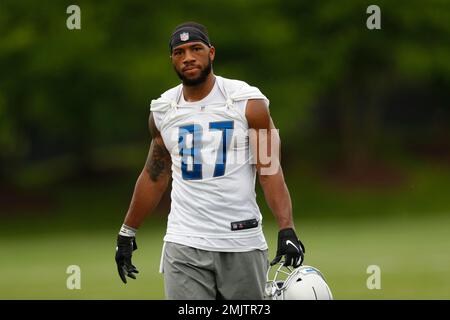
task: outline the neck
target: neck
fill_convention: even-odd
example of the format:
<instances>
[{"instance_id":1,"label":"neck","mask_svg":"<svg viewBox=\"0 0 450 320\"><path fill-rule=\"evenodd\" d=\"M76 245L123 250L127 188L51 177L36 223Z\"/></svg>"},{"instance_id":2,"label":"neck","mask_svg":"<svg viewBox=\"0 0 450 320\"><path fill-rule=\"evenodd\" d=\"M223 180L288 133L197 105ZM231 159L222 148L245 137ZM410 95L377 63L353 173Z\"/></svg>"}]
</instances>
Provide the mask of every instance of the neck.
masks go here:
<instances>
[{"instance_id":1,"label":"neck","mask_svg":"<svg viewBox=\"0 0 450 320\"><path fill-rule=\"evenodd\" d=\"M186 102L193 102L201 100L207 96L211 91L215 83L215 77L213 73L211 72L203 83L193 86L189 86L183 85L183 92L184 98Z\"/></svg>"}]
</instances>

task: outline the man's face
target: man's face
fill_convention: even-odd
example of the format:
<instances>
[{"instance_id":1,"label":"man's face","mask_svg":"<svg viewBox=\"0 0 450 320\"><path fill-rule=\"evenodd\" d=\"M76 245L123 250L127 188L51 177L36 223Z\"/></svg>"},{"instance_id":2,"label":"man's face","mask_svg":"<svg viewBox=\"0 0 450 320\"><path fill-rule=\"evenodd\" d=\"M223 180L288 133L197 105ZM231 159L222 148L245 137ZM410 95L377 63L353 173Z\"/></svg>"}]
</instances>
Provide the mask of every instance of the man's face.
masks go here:
<instances>
[{"instance_id":1,"label":"man's face","mask_svg":"<svg viewBox=\"0 0 450 320\"><path fill-rule=\"evenodd\" d=\"M202 83L206 80L212 69L212 62L214 59L215 51L214 47L209 47L201 42L192 42L175 47L172 51L171 57L174 68L179 77L185 86L194 86Z\"/></svg>"}]
</instances>

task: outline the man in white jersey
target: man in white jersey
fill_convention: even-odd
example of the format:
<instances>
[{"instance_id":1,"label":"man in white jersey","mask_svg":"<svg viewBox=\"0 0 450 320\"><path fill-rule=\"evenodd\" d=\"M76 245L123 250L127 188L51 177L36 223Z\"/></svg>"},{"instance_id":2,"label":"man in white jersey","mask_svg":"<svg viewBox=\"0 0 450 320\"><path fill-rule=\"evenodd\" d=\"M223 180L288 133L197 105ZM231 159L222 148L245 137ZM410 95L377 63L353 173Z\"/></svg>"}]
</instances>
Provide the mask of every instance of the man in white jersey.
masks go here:
<instances>
[{"instance_id":1,"label":"man in white jersey","mask_svg":"<svg viewBox=\"0 0 450 320\"><path fill-rule=\"evenodd\" d=\"M152 140L146 164L137 181L131 203L117 239L116 260L119 274L123 282L127 283L126 276L135 279L136 268L131 261L132 252L137 248L135 238L136 232L148 214L154 210L172 178L171 205L161 259L161 270L164 274L166 299L264 299L265 275L268 267L267 244L262 231L262 217L256 201L255 178L257 173L267 202L277 221L279 228L277 254L271 264L276 264L283 258L287 266L299 267L303 261L304 247L295 234L290 196L285 183L282 170L275 158L279 138L277 134L262 134L276 131L269 113L269 101L259 90L242 81L228 79L215 75L212 70L212 62L215 56L215 49L210 43L206 27L194 22L189 22L177 26L171 37L169 47L173 66L182 83L162 94L160 98L152 101L150 111L149 124ZM271 156L270 161L265 163L260 151L268 149Z\"/></svg>"}]
</instances>

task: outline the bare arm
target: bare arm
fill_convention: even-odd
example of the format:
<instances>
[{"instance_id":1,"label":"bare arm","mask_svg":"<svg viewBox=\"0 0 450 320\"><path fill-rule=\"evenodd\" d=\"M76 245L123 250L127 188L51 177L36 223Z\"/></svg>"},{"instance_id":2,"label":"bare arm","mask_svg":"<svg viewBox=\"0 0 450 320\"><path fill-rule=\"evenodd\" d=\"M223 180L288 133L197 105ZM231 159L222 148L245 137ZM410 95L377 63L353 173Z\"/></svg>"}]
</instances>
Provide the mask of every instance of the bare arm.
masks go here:
<instances>
[{"instance_id":1,"label":"bare arm","mask_svg":"<svg viewBox=\"0 0 450 320\"><path fill-rule=\"evenodd\" d=\"M264 100L249 100L247 104L246 115L249 127L253 131L250 135L250 144L253 153L257 160L256 166L258 171L259 181L262 187L266 201L277 221L280 230L287 228L291 228L295 229L292 214L292 207L290 195L284 179L282 168L279 164L279 151L280 140L277 132L270 130L275 128L268 109ZM266 159L262 159L261 155L267 152L260 152L261 148L269 151L271 161L267 163ZM268 133L265 138L264 131Z\"/></svg>"},{"instance_id":2,"label":"bare arm","mask_svg":"<svg viewBox=\"0 0 450 320\"><path fill-rule=\"evenodd\" d=\"M124 225L137 229L143 222L147 215L155 209L168 185L170 179L171 167L171 160L170 155L165 146L160 133L157 129L154 122L152 114L150 114L149 121L149 127L152 137L149 153L144 167L137 180L130 205L124 221Z\"/></svg>"}]
</instances>

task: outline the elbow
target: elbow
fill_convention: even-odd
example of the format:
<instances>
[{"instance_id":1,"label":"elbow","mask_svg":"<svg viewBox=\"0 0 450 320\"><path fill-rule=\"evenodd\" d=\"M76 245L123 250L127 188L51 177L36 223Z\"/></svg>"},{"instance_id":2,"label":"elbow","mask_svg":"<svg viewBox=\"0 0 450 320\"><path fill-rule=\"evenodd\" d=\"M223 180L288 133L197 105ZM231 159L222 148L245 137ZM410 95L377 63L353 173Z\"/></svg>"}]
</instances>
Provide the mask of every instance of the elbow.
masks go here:
<instances>
[{"instance_id":1,"label":"elbow","mask_svg":"<svg viewBox=\"0 0 450 320\"><path fill-rule=\"evenodd\" d=\"M160 174L156 176L149 173L148 170L144 169L141 173L139 180L144 182L150 188L157 191L163 192L167 189L170 178L168 174L164 173L160 173Z\"/></svg>"},{"instance_id":2,"label":"elbow","mask_svg":"<svg viewBox=\"0 0 450 320\"><path fill-rule=\"evenodd\" d=\"M274 176L268 175L264 175L260 173L258 176L259 178L259 183L260 183L262 187L269 185L273 177Z\"/></svg>"},{"instance_id":3,"label":"elbow","mask_svg":"<svg viewBox=\"0 0 450 320\"><path fill-rule=\"evenodd\" d=\"M160 176L157 181L153 182L154 186L159 192L164 193L168 186L169 182L169 177L167 176Z\"/></svg>"},{"instance_id":4,"label":"elbow","mask_svg":"<svg viewBox=\"0 0 450 320\"><path fill-rule=\"evenodd\" d=\"M258 178L259 176L259 181L262 187L274 185L284 184L284 179L281 168L274 172L270 172L270 171L265 174L261 171L259 171Z\"/></svg>"}]
</instances>

